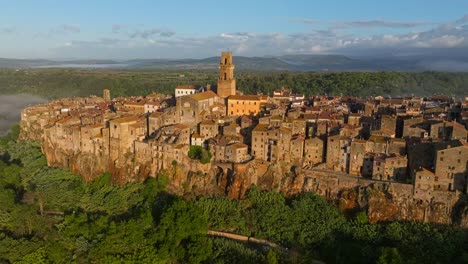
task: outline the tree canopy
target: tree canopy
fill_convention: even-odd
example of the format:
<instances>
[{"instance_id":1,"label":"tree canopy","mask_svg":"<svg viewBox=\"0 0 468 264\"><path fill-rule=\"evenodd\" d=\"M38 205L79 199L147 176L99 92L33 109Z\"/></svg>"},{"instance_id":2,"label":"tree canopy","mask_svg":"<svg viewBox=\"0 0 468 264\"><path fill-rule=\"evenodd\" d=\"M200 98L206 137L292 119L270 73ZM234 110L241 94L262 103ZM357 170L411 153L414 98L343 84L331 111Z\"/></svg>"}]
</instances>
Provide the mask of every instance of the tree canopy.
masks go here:
<instances>
[{"instance_id":1,"label":"tree canopy","mask_svg":"<svg viewBox=\"0 0 468 264\"><path fill-rule=\"evenodd\" d=\"M453 226L406 222L369 224L365 211L352 216L344 216L335 205L312 193L306 193L293 197L286 197L283 193L268 192L252 187L245 198L240 200L230 200L225 197L199 197L188 201L166 192L166 177L150 178L143 182L119 186L110 185L108 173L88 185L83 183L80 177L63 168L48 168L37 142L17 142L11 134L0 150L0 262L5 263L228 263L309 263L316 259L331 263L468 263L468 237L466 231ZM266 247L207 235L208 229L241 234L278 243L287 250Z\"/></svg>"}]
</instances>

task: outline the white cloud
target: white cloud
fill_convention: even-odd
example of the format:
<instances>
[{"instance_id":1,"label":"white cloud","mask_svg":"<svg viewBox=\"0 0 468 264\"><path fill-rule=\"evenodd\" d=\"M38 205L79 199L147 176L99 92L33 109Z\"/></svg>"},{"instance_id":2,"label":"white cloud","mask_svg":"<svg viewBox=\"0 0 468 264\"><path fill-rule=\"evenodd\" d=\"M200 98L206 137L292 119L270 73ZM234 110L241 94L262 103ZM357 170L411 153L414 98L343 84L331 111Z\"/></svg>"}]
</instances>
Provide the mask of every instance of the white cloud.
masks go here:
<instances>
[{"instance_id":1,"label":"white cloud","mask_svg":"<svg viewBox=\"0 0 468 264\"><path fill-rule=\"evenodd\" d=\"M356 20L356 21L334 22L332 23L339 27L377 27L398 28L412 28L422 26L432 25L435 23L420 21L402 21L382 20Z\"/></svg>"},{"instance_id":2,"label":"white cloud","mask_svg":"<svg viewBox=\"0 0 468 264\"><path fill-rule=\"evenodd\" d=\"M51 29L50 28L49 35L59 35L71 33L80 33L81 31L80 27L74 25L70 25L64 24Z\"/></svg>"},{"instance_id":3,"label":"white cloud","mask_svg":"<svg viewBox=\"0 0 468 264\"><path fill-rule=\"evenodd\" d=\"M10 26L0 26L0 33L13 33L15 30L15 28Z\"/></svg>"},{"instance_id":4,"label":"white cloud","mask_svg":"<svg viewBox=\"0 0 468 264\"><path fill-rule=\"evenodd\" d=\"M189 36L174 35L173 31L157 28L129 31L127 26L117 25L112 26L112 32L125 33L117 38L104 38L88 41L78 40L68 41L70 45L63 45L55 50L55 54L74 54L71 56L78 56L82 55L86 57L98 56L100 58L126 58L147 57L184 58L205 57L217 55L218 51L230 49L237 55L250 56L274 55L300 53L312 53L316 54L333 53L339 53L347 55L377 53L388 51L396 52L400 54L409 54L425 52L438 48L438 52L443 53L443 49L459 50L468 55L468 26L459 22L467 19L463 18L454 22L438 25L430 29L396 34L354 35L347 27L311 30L307 32L298 32L291 34L287 34L279 32L266 33L246 32L224 32L210 36ZM370 25L371 23L391 26L408 27L418 22L395 22L371 21L363 24Z\"/></svg>"},{"instance_id":5,"label":"white cloud","mask_svg":"<svg viewBox=\"0 0 468 264\"><path fill-rule=\"evenodd\" d=\"M139 30L133 31L135 32L130 33L129 37L132 38L141 38L146 39L150 37L157 36L166 37L170 37L174 35L176 33L170 30L166 30L159 28L150 28L152 29Z\"/></svg>"}]
</instances>

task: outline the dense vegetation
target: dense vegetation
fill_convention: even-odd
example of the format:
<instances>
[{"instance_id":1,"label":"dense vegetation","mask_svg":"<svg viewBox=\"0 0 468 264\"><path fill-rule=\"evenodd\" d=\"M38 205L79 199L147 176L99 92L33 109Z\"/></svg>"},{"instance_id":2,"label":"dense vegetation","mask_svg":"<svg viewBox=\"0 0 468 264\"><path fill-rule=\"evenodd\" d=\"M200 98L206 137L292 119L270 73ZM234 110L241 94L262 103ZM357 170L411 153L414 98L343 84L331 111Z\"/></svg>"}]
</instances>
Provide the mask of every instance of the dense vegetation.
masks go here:
<instances>
[{"instance_id":1,"label":"dense vegetation","mask_svg":"<svg viewBox=\"0 0 468 264\"><path fill-rule=\"evenodd\" d=\"M468 263L468 236L465 231L451 226L398 222L378 224L368 224L365 212L345 216L319 196L309 193L289 198L280 193L264 192L252 187L246 198L239 201L233 201L223 197L205 197L189 200L173 196L165 191L167 177L161 173L158 179L151 178L143 183L134 183L123 186L113 186L108 183L110 175L106 174L90 184L84 184L78 176L65 169L47 167L37 142L15 142L18 129L13 129L11 134L0 143L0 263L202 263L310 263L314 258L330 263ZM262 238L278 243L288 250L276 249L207 236L207 230L220 230Z\"/></svg>"},{"instance_id":2,"label":"dense vegetation","mask_svg":"<svg viewBox=\"0 0 468 264\"><path fill-rule=\"evenodd\" d=\"M460 98L466 95L468 80L468 73L420 72L411 73L397 72L274 72L252 72L236 71L237 88L246 93L261 93L270 94L274 90L283 87L292 88L294 92L310 95L345 95L360 96L385 95L398 96L415 94L416 95L424 95L443 94ZM152 92L173 93L176 85L183 84L216 84L217 71L136 71L96 70L48 69L34 70L0 70L0 94L7 94L26 93L51 98L78 96L101 95L103 88L110 88L112 96L145 95Z\"/></svg>"}]
</instances>

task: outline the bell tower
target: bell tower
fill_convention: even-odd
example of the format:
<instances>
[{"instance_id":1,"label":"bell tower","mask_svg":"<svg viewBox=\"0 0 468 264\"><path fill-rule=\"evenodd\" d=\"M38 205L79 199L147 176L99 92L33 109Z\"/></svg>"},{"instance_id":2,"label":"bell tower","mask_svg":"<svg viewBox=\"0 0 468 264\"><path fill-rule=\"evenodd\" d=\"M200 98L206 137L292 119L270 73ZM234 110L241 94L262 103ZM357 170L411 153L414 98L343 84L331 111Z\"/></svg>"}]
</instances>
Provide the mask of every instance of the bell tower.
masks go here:
<instances>
[{"instance_id":1,"label":"bell tower","mask_svg":"<svg viewBox=\"0 0 468 264\"><path fill-rule=\"evenodd\" d=\"M217 93L219 97L225 98L231 95L236 95L236 82L234 78L234 70L235 66L232 62L232 52L222 52L221 57L221 61L219 65L219 74L217 86Z\"/></svg>"},{"instance_id":2,"label":"bell tower","mask_svg":"<svg viewBox=\"0 0 468 264\"><path fill-rule=\"evenodd\" d=\"M110 95L110 90L108 89L104 89L103 92L103 99L108 102L109 101L111 100Z\"/></svg>"}]
</instances>

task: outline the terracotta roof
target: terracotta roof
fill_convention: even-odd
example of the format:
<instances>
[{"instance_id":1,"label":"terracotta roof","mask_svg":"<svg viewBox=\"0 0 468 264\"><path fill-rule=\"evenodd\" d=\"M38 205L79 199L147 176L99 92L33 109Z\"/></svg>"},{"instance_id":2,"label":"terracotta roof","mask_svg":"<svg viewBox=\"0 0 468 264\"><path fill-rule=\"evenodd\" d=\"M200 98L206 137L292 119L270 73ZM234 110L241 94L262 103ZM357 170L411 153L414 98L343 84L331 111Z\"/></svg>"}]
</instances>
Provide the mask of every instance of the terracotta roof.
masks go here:
<instances>
[{"instance_id":1,"label":"terracotta roof","mask_svg":"<svg viewBox=\"0 0 468 264\"><path fill-rule=\"evenodd\" d=\"M355 139L351 142L356 143L365 143L368 141L360 139L359 139Z\"/></svg>"},{"instance_id":2,"label":"terracotta roof","mask_svg":"<svg viewBox=\"0 0 468 264\"><path fill-rule=\"evenodd\" d=\"M164 114L161 112L154 112L150 114L150 118L158 118L162 116Z\"/></svg>"},{"instance_id":3,"label":"terracotta roof","mask_svg":"<svg viewBox=\"0 0 468 264\"><path fill-rule=\"evenodd\" d=\"M427 173L429 173L435 175L435 173L423 167L419 170L426 172Z\"/></svg>"},{"instance_id":4,"label":"terracotta roof","mask_svg":"<svg viewBox=\"0 0 468 264\"><path fill-rule=\"evenodd\" d=\"M254 95L230 95L228 98L228 100L236 100L253 101L260 101L260 96Z\"/></svg>"},{"instance_id":5,"label":"terracotta roof","mask_svg":"<svg viewBox=\"0 0 468 264\"><path fill-rule=\"evenodd\" d=\"M145 102L143 101L139 101L141 102L128 102L124 103L124 105L139 106L144 106Z\"/></svg>"},{"instance_id":6,"label":"terracotta roof","mask_svg":"<svg viewBox=\"0 0 468 264\"><path fill-rule=\"evenodd\" d=\"M135 116L132 116L128 117L123 117L112 120L111 121L111 122L114 121L122 124L123 123L135 122L138 121L139 117Z\"/></svg>"},{"instance_id":7,"label":"terracotta roof","mask_svg":"<svg viewBox=\"0 0 468 264\"><path fill-rule=\"evenodd\" d=\"M201 135L195 132L195 133L192 134L192 138L203 138L205 137Z\"/></svg>"},{"instance_id":8,"label":"terracotta roof","mask_svg":"<svg viewBox=\"0 0 468 264\"><path fill-rule=\"evenodd\" d=\"M385 138L384 136L380 136L372 135L371 137L370 135L369 141L371 141L379 143L383 143L385 142Z\"/></svg>"},{"instance_id":9,"label":"terracotta roof","mask_svg":"<svg viewBox=\"0 0 468 264\"><path fill-rule=\"evenodd\" d=\"M265 124L259 124L252 130L255 131L267 131L269 127L269 125Z\"/></svg>"},{"instance_id":10,"label":"terracotta roof","mask_svg":"<svg viewBox=\"0 0 468 264\"><path fill-rule=\"evenodd\" d=\"M205 120L201 122L200 125L214 125L217 123L215 121L211 120Z\"/></svg>"},{"instance_id":11,"label":"terracotta roof","mask_svg":"<svg viewBox=\"0 0 468 264\"><path fill-rule=\"evenodd\" d=\"M72 116L67 116L57 121L56 123L62 124L65 123L73 118Z\"/></svg>"},{"instance_id":12,"label":"terracotta roof","mask_svg":"<svg viewBox=\"0 0 468 264\"><path fill-rule=\"evenodd\" d=\"M184 85L179 85L175 88L178 89L187 89L196 90L200 88L202 86L190 84L186 84Z\"/></svg>"},{"instance_id":13,"label":"terracotta roof","mask_svg":"<svg viewBox=\"0 0 468 264\"><path fill-rule=\"evenodd\" d=\"M231 145L230 146L236 149L242 148L246 148L249 147L245 144L238 142L236 143L235 143Z\"/></svg>"},{"instance_id":14,"label":"terracotta roof","mask_svg":"<svg viewBox=\"0 0 468 264\"><path fill-rule=\"evenodd\" d=\"M130 124L129 127L138 128L142 128L143 127L144 128L145 127L145 123L133 123L135 124Z\"/></svg>"},{"instance_id":15,"label":"terracotta roof","mask_svg":"<svg viewBox=\"0 0 468 264\"><path fill-rule=\"evenodd\" d=\"M172 126L175 128L177 128L183 130L181 129L185 129L189 128L189 126L179 123Z\"/></svg>"},{"instance_id":16,"label":"terracotta roof","mask_svg":"<svg viewBox=\"0 0 468 264\"><path fill-rule=\"evenodd\" d=\"M152 102L148 102L144 104L146 105L151 105L158 106L162 103L159 101L156 101Z\"/></svg>"},{"instance_id":17,"label":"terracotta roof","mask_svg":"<svg viewBox=\"0 0 468 264\"><path fill-rule=\"evenodd\" d=\"M214 92L210 90L210 91L203 92L190 95L186 96L198 101L205 100L217 97L217 96Z\"/></svg>"}]
</instances>

